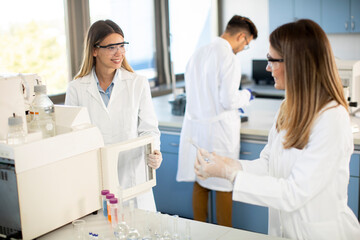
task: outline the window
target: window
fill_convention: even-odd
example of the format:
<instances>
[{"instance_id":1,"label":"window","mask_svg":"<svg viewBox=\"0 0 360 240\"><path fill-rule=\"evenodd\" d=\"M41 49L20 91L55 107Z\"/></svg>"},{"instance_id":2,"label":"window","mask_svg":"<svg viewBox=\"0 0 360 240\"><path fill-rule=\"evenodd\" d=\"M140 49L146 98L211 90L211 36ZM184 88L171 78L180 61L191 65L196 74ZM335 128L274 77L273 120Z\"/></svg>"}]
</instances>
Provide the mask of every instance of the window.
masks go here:
<instances>
[{"instance_id":1,"label":"window","mask_svg":"<svg viewBox=\"0 0 360 240\"><path fill-rule=\"evenodd\" d=\"M2 4L0 18L0 34L1 38L0 45L1 52L0 57L0 73L36 73L42 78L42 82L47 85L48 94L55 94L65 92L68 80L67 57L63 0L56 0L52 1L42 0L19 0L15 1L7 1Z\"/></svg>"},{"instance_id":2,"label":"window","mask_svg":"<svg viewBox=\"0 0 360 240\"><path fill-rule=\"evenodd\" d=\"M130 42L129 47L126 53L126 57L131 66L138 74L146 76L149 79L153 79L157 77L156 61L155 38L155 28L154 5L154 1L144 0L122 0L114 1L108 0L102 1L94 0L90 0L90 14L91 24L99 20L109 19L117 23L123 31L125 36L125 41Z\"/></svg>"},{"instance_id":3,"label":"window","mask_svg":"<svg viewBox=\"0 0 360 240\"><path fill-rule=\"evenodd\" d=\"M169 0L169 12L170 34L171 60L173 63L175 75L184 73L187 62L196 49L212 41L214 37L218 36L217 11L217 1L211 0L199 0L195 1L191 0Z\"/></svg>"}]
</instances>

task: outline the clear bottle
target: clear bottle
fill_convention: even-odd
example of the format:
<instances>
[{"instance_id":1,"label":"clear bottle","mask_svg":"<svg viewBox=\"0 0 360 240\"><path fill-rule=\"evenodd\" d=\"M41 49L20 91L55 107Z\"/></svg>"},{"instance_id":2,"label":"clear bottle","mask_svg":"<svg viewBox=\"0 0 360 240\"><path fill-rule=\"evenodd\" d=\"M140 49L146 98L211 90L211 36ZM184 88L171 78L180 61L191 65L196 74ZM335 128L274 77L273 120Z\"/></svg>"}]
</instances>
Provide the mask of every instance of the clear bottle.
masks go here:
<instances>
[{"instance_id":1,"label":"clear bottle","mask_svg":"<svg viewBox=\"0 0 360 240\"><path fill-rule=\"evenodd\" d=\"M35 85L34 87L35 97L30 107L31 121L29 125L29 132L35 132L39 131L42 132L42 137L45 138L51 137L55 135L55 121L54 104L46 94L46 85Z\"/></svg>"},{"instance_id":2,"label":"clear bottle","mask_svg":"<svg viewBox=\"0 0 360 240\"><path fill-rule=\"evenodd\" d=\"M110 193L109 190L103 190L101 191L102 205L103 214L106 218L107 216L107 206L106 195Z\"/></svg>"},{"instance_id":3,"label":"clear bottle","mask_svg":"<svg viewBox=\"0 0 360 240\"><path fill-rule=\"evenodd\" d=\"M19 116L15 116L15 112L13 115L13 116L8 118L8 124L9 128L7 136L7 143L10 145L14 145L21 144L25 143L26 139L26 132L23 127L23 118Z\"/></svg>"}]
</instances>

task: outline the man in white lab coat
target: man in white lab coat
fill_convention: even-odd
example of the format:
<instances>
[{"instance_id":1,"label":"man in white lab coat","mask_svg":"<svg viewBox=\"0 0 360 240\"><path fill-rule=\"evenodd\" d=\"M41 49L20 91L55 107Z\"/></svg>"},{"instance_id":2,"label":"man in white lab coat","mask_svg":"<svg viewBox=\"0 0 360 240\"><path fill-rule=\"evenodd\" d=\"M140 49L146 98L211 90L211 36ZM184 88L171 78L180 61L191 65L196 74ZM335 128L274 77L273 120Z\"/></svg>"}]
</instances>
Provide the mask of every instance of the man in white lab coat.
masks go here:
<instances>
[{"instance_id":1,"label":"man in white lab coat","mask_svg":"<svg viewBox=\"0 0 360 240\"><path fill-rule=\"evenodd\" d=\"M194 171L194 164L196 157L196 149L190 141L211 152L216 152L228 157L238 158L240 149L240 125L239 108L246 106L252 97L250 90L239 90L241 75L241 66L235 54L247 48L252 40L257 38L257 30L252 21L244 17L235 15L229 22L224 33L209 44L197 50L188 62L185 74L186 94L187 100L185 117L181 132L177 178L177 181L194 181L193 202L194 220L206 221L207 216L208 196L209 190L216 190L217 223L226 226L231 226L232 196L232 185L228 180L217 178L210 178L206 180L196 179Z\"/></svg>"}]
</instances>

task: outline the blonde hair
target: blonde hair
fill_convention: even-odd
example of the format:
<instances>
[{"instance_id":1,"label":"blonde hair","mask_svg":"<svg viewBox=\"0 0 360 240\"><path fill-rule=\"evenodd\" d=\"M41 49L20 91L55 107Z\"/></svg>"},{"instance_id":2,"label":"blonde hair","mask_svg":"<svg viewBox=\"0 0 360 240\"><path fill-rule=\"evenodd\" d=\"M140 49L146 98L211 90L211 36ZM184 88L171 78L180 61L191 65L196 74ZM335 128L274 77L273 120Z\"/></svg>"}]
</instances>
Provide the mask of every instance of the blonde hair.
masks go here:
<instances>
[{"instance_id":1,"label":"blonde hair","mask_svg":"<svg viewBox=\"0 0 360 240\"><path fill-rule=\"evenodd\" d=\"M116 23L110 20L100 20L92 24L88 31L87 36L84 42L84 47L82 63L79 71L75 77L77 79L85 76L89 74L96 63L96 59L93 55L95 45L99 43L104 39L111 33L117 33L124 37L123 31L121 29ZM127 61L125 57L124 58L121 67L125 69L130 72L134 72L130 65Z\"/></svg>"},{"instance_id":2,"label":"blonde hair","mask_svg":"<svg viewBox=\"0 0 360 240\"><path fill-rule=\"evenodd\" d=\"M285 149L294 148L302 149L307 145L313 125L320 112L329 101L334 101L348 109L347 103L344 95L341 81L336 66L334 57L328 40L326 35L319 25L310 20L305 19L283 25L274 30L270 36L270 45L284 58L285 70L285 99L281 106L276 125L277 131L286 130L285 139L283 145Z\"/></svg>"}]
</instances>

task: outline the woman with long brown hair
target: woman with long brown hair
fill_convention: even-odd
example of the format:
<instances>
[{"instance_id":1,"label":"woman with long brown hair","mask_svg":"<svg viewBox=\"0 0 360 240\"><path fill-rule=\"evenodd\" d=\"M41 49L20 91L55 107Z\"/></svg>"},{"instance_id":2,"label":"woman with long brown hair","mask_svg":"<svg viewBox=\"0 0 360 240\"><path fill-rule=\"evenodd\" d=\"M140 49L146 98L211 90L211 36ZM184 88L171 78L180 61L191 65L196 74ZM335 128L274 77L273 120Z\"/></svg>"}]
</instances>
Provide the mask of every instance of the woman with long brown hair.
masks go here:
<instances>
[{"instance_id":1,"label":"woman with long brown hair","mask_svg":"<svg viewBox=\"0 0 360 240\"><path fill-rule=\"evenodd\" d=\"M137 75L128 63L125 56L126 52L126 47L129 43L124 40L124 34L120 27L114 22L110 20L100 20L92 24L85 40L83 59L80 71L69 85L66 94L65 104L68 105L87 107L90 116L91 122L99 128L103 136L105 144L111 144L130 139L147 134L155 136L156 142L154 148L154 152L148 156L148 165L156 170L161 165L162 157L160 150L160 135L157 118L153 107L148 80L144 77ZM118 165L119 181L120 185L124 188L128 188L145 181L144 163L139 159L126 158L121 160ZM136 202L138 208L156 211L152 190L137 197Z\"/></svg>"},{"instance_id":2,"label":"woman with long brown hair","mask_svg":"<svg viewBox=\"0 0 360 240\"><path fill-rule=\"evenodd\" d=\"M213 177L221 177L226 178L234 183L233 200L269 207L269 221L268 234L293 239L360 239L360 225L354 214L347 205L347 192L349 180L349 163L353 148L353 139L347 103L344 96L341 81L338 74L330 44L324 32L319 25L310 20L299 20L280 26L271 33L267 70L272 72L275 82L275 89L285 89L285 98L277 115L277 119L270 131L267 144L261 153L259 159L251 161L230 159L202 150L198 152L195 170L198 176L202 178ZM204 160L205 156L210 159L210 163Z\"/></svg>"}]
</instances>

